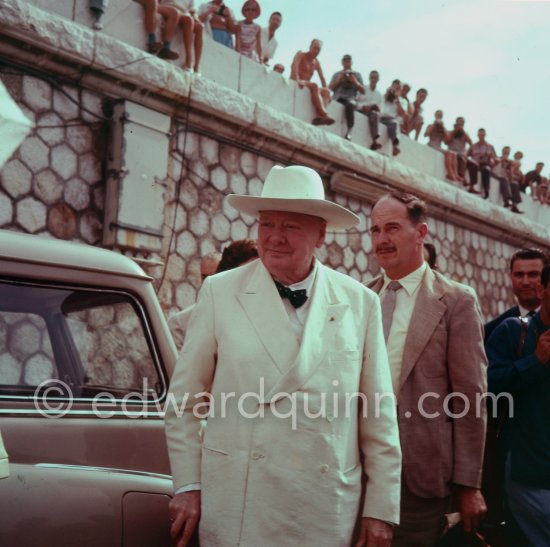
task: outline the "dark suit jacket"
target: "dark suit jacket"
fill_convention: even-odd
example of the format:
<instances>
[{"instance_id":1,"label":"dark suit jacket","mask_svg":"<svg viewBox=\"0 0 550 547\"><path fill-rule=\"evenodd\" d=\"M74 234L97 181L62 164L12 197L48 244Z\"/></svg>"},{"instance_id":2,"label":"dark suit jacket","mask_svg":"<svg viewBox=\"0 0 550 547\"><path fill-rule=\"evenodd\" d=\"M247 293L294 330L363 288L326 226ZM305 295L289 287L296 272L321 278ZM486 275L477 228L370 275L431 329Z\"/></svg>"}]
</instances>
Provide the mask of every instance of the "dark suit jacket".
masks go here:
<instances>
[{"instance_id":1,"label":"dark suit jacket","mask_svg":"<svg viewBox=\"0 0 550 547\"><path fill-rule=\"evenodd\" d=\"M494 319L486 323L484 327L485 331L484 340L486 344L492 332L505 320L511 317L519 317L520 313L519 306L515 305Z\"/></svg>"},{"instance_id":2,"label":"dark suit jacket","mask_svg":"<svg viewBox=\"0 0 550 547\"><path fill-rule=\"evenodd\" d=\"M486 401L478 396L485 393L487 385L486 371L487 363L483 342L483 325L477 297L471 288L448 279L442 275L427 268L420 286L405 343L399 386L396 394L398 403L398 418L403 458L403 479L414 494L421 497L444 497L450 495L452 483L478 488L481 483L481 479L486 427ZM378 294L383 287L383 277L379 277L367 284ZM445 399L450 393L464 394ZM445 400L451 411L446 413Z\"/></svg>"}]
</instances>

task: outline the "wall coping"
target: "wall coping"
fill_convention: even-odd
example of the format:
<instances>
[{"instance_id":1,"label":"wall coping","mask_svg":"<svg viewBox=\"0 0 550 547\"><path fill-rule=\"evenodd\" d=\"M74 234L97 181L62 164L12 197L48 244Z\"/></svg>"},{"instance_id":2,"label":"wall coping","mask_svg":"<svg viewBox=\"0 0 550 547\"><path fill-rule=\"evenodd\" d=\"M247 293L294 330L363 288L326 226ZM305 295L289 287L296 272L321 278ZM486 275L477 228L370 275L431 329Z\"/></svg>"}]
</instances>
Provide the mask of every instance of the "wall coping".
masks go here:
<instances>
[{"instance_id":1,"label":"wall coping","mask_svg":"<svg viewBox=\"0 0 550 547\"><path fill-rule=\"evenodd\" d=\"M99 33L65 18L50 14L23 0L3 0L0 6L0 41L6 59L29 68L51 73L68 81L118 97L125 98L179 118L186 116L191 127L214 131L238 144L247 143L255 147L259 154L269 154L286 163L305 163L318 170L327 178L339 173L330 184L334 190L356 196L368 202L390 189L404 189L420 195L428 202L431 216L448 219L487 235L517 246L533 245L548 247L550 240L550 227L512 213L500 206L471 195L459 188L383 154L377 153L271 107L204 77L194 75L108 35Z\"/></svg>"}]
</instances>

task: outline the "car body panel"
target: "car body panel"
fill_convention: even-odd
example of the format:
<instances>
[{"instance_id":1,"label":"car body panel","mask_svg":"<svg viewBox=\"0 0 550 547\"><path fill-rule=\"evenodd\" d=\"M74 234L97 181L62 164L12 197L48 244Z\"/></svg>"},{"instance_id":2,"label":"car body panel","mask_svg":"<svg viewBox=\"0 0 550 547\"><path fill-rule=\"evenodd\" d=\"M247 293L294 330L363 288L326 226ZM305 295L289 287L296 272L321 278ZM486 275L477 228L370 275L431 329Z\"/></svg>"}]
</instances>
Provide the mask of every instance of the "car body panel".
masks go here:
<instances>
[{"instance_id":1,"label":"car body panel","mask_svg":"<svg viewBox=\"0 0 550 547\"><path fill-rule=\"evenodd\" d=\"M0 481L0 546L26 547L42 545L92 547L170 546L168 508L172 487L164 430L163 414L170 376L176 362L176 349L150 279L135 262L120 254L93 247L0 230L0 287L5 292L0 301L0 429L9 459L9 477ZM135 365L131 383L117 368L127 356L119 352L135 347L147 353L147 374L154 374L153 385L146 385L143 369ZM101 352L101 371L120 376L121 389L112 378L104 387L94 368L98 348ZM25 328L39 338L33 375L27 374L31 341ZM68 391L52 395L50 383L62 382ZM130 319L133 331L125 338L116 328L124 329ZM36 385L42 377L46 378L46 390ZM50 363L51 370L40 369L41 362ZM22 371L18 381L13 375L18 366ZM15 328L21 331L20 341L15 340ZM100 324L110 314L112 323ZM81 340L92 339L89 349ZM127 312L119 321L120 307Z\"/></svg>"}]
</instances>

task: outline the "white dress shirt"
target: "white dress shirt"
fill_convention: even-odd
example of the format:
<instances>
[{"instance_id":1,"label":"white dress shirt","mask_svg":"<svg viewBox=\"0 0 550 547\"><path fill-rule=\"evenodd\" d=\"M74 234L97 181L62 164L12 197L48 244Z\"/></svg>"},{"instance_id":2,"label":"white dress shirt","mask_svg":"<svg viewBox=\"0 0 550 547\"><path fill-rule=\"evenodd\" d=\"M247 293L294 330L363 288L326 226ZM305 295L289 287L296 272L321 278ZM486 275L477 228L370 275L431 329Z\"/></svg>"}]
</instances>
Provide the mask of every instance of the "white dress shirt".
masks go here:
<instances>
[{"instance_id":1,"label":"white dress shirt","mask_svg":"<svg viewBox=\"0 0 550 547\"><path fill-rule=\"evenodd\" d=\"M269 37L269 27L264 27L266 28L262 28L260 34L262 58L260 61L263 62L263 59L266 58L270 61L273 57L278 44L274 34L270 40Z\"/></svg>"},{"instance_id":2,"label":"white dress shirt","mask_svg":"<svg viewBox=\"0 0 550 547\"><path fill-rule=\"evenodd\" d=\"M399 281L402 287L397 293L395 309L393 315L391 327L387 342L387 350L394 392L397 397L404 348L410 322L418 293L418 289L421 283L427 267L426 261L420 267L403 278L396 280L392 280L385 273L383 287L380 293L381 302L386 294L387 287L391 281Z\"/></svg>"},{"instance_id":3,"label":"white dress shirt","mask_svg":"<svg viewBox=\"0 0 550 547\"><path fill-rule=\"evenodd\" d=\"M310 300L313 284L314 283L318 268L318 264L317 259L314 259L313 267L311 272L305 279L297 283L290 285L285 285L292 290L298 290L305 289L308 296L306 303L302 306L298 308L295 308L286 297L281 300L289 317L292 329L296 336L300 346L302 338L304 327L310 307Z\"/></svg>"},{"instance_id":4,"label":"white dress shirt","mask_svg":"<svg viewBox=\"0 0 550 547\"><path fill-rule=\"evenodd\" d=\"M382 111L383 105L384 100L382 95L376 88L373 90L368 86L366 86L364 93L360 93L358 96L358 107L364 106L377 105L380 111Z\"/></svg>"}]
</instances>

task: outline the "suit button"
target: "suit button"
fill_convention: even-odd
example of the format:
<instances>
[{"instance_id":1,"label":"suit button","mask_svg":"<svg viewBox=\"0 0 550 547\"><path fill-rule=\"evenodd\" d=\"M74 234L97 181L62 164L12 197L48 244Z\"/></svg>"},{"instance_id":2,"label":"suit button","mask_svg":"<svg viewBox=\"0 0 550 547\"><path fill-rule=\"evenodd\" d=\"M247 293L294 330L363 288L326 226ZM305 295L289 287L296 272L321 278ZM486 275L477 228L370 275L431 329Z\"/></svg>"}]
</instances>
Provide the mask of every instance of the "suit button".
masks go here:
<instances>
[{"instance_id":1,"label":"suit button","mask_svg":"<svg viewBox=\"0 0 550 547\"><path fill-rule=\"evenodd\" d=\"M254 460L258 460L264 457L263 454L257 451L252 451L251 454L251 458Z\"/></svg>"},{"instance_id":2,"label":"suit button","mask_svg":"<svg viewBox=\"0 0 550 547\"><path fill-rule=\"evenodd\" d=\"M329 470L329 466L326 464L324 464L320 466L320 472L323 474L327 473Z\"/></svg>"}]
</instances>

